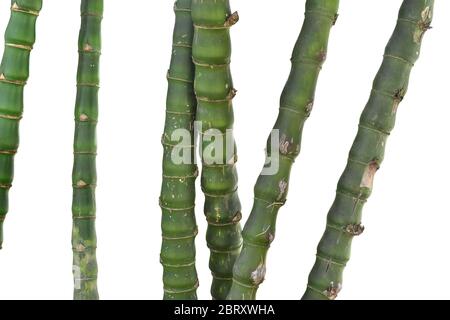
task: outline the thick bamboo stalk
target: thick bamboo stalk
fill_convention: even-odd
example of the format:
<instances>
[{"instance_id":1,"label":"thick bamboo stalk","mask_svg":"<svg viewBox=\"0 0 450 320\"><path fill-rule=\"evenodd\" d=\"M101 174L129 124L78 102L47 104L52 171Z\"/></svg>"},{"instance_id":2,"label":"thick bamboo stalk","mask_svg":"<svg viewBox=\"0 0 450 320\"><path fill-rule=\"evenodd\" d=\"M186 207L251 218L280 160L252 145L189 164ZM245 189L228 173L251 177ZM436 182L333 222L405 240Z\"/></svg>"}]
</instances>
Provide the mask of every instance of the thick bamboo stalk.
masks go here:
<instances>
[{"instance_id":1,"label":"thick bamboo stalk","mask_svg":"<svg viewBox=\"0 0 450 320\"><path fill-rule=\"evenodd\" d=\"M207 242L210 249L210 267L213 278L211 292L213 299L221 300L226 298L232 282L232 268L242 246L240 221L241 217L241 206L237 191L236 148L232 133L233 123L233 115L232 100L236 92L233 86L230 69L231 43L229 30L238 20L238 13L231 14L229 0L193 0L192 15L195 27L195 32L193 46L193 59L196 66L194 86L198 104L197 111L197 120L201 125L199 143L201 147L202 170L201 183L205 198L204 212L208 223Z\"/></svg>"},{"instance_id":2,"label":"thick bamboo stalk","mask_svg":"<svg viewBox=\"0 0 450 320\"><path fill-rule=\"evenodd\" d=\"M400 10L397 24L388 44L385 50L383 62L375 78L369 100L361 116L357 135L350 152L347 165L338 183L336 197L328 214L326 230L318 246L316 262L309 276L308 285L302 299L311 299L326 300L335 299L341 289L343 272L346 264L349 261L352 239L362 233L364 228L361 224L361 219L363 206L371 194L372 190L374 177L383 160L387 139L394 127L398 107L407 90L411 70L419 55L423 35L430 26L434 4L434 0L404 0Z\"/></svg>"},{"instance_id":3,"label":"thick bamboo stalk","mask_svg":"<svg viewBox=\"0 0 450 320\"><path fill-rule=\"evenodd\" d=\"M22 117L23 111L23 97L24 87L29 76L29 69L30 53L35 42L35 31L36 21L42 6L42 0L13 0L11 3L11 16L5 34L5 47L0 69L0 249L2 248L3 240L3 225L8 209L8 192L12 185L14 170L14 156L17 152L19 145L19 123Z\"/></svg>"},{"instance_id":4,"label":"thick bamboo stalk","mask_svg":"<svg viewBox=\"0 0 450 320\"><path fill-rule=\"evenodd\" d=\"M195 238L197 234L197 227L195 215L195 180L199 173L195 161L194 125L196 102L193 85L194 79L194 66L192 60L192 43L194 31L191 15L191 0L177 0L174 7L176 18L173 36L173 44L170 68L168 72L168 85L165 126L162 141L164 151L163 160L163 178L160 199L160 204L162 211L162 243L160 256L163 267L164 299L173 300L190 300L197 299L198 278L195 263L196 252L195 247ZM180 162L173 158L178 156L184 160Z\"/></svg>"},{"instance_id":5,"label":"thick bamboo stalk","mask_svg":"<svg viewBox=\"0 0 450 320\"><path fill-rule=\"evenodd\" d=\"M75 108L74 162L72 175L73 191L72 211L73 217L72 242L73 254L74 294L74 300L93 300L98 299L97 282L97 266L96 253L97 243L95 227L96 212L95 191L97 181L96 166L97 143L96 138L96 129L98 118L99 65L101 50L101 24L103 12L103 0L81 0L81 25L78 42L79 58L77 77L77 94Z\"/></svg>"},{"instance_id":6,"label":"thick bamboo stalk","mask_svg":"<svg viewBox=\"0 0 450 320\"><path fill-rule=\"evenodd\" d=\"M279 147L272 154L272 137L268 138L266 153L267 153L266 166L258 179L254 189L254 204L249 218L245 225L243 233L244 245L241 253L234 267L233 283L228 299L235 300L246 300L255 299L259 285L264 281L266 270L266 258L270 245L275 237L276 218L280 207L285 203L287 195L291 168L293 163L300 152L303 127L312 110L316 86L320 70L326 58L328 41L330 30L336 20L339 1L335 0L307 0L306 5L305 18L302 29L294 49L292 57L292 67L289 78L281 96L279 115L274 127L279 133ZM279 169L274 173L270 172L270 166Z\"/></svg>"}]
</instances>

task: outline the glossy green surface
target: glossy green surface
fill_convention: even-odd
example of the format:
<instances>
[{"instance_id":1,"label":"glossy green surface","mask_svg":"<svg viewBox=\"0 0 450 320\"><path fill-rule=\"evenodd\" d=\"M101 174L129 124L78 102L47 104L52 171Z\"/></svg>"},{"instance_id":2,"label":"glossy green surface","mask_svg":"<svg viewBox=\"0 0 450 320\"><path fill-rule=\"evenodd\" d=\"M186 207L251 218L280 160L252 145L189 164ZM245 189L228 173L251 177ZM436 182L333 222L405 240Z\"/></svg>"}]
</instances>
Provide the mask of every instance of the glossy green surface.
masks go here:
<instances>
[{"instance_id":1,"label":"glossy green surface","mask_svg":"<svg viewBox=\"0 0 450 320\"><path fill-rule=\"evenodd\" d=\"M168 85L165 126L162 141L164 150L163 157L163 175L160 201L162 212L162 243L160 256L163 267L164 299L169 300L193 300L197 299L198 278L195 263L196 254L195 243L195 238L197 234L197 227L195 215L195 181L199 171L194 161L195 157L194 138L194 123L196 108L196 102L193 85L194 77L194 66L192 62L192 42L194 30L191 14L191 0L177 0L174 7L176 18L173 36L173 45L170 68L168 72ZM175 162L172 156L173 153L184 155L186 160L182 164ZM175 133L180 129L189 134L189 139L185 140L179 138Z\"/></svg>"},{"instance_id":2,"label":"glossy green surface","mask_svg":"<svg viewBox=\"0 0 450 320\"><path fill-rule=\"evenodd\" d=\"M202 168L201 183L205 198L204 212L208 223L207 236L207 243L210 250L210 260L209 264L213 279L211 294L214 300L222 300L226 298L232 282L232 268L241 248L242 243L240 222L241 216L241 206L237 191L237 185L238 181L236 167L237 156L233 134L226 135L227 130L233 129L233 113L232 100L235 94L230 69L231 45L229 28L237 21L237 16L231 14L229 0L193 0L192 15L195 26L195 31L193 43L193 59L196 66L195 71L195 91L198 103L196 119L202 124L200 138ZM227 145L231 146L229 152L225 152ZM222 144L215 143L216 139Z\"/></svg>"},{"instance_id":3,"label":"glossy green surface","mask_svg":"<svg viewBox=\"0 0 450 320\"><path fill-rule=\"evenodd\" d=\"M5 34L5 47L2 60L0 67L0 248L2 247L3 241L3 223L8 210L8 192L12 185L14 172L14 157L19 146L19 123L23 113L23 97L24 87L29 75L29 69L30 53L35 41L35 29L37 17L42 6L42 0L13 0L11 3L11 16Z\"/></svg>"},{"instance_id":4,"label":"glossy green surface","mask_svg":"<svg viewBox=\"0 0 450 320\"><path fill-rule=\"evenodd\" d=\"M338 183L336 197L327 217L327 227L318 246L316 262L309 276L307 289L302 299L327 300L335 299L341 288L344 268L350 257L351 245L353 237L361 234L364 229L361 224L362 208L371 194L374 176L383 160L387 139L394 126L397 109L407 90L411 70L419 55L422 37L431 23L434 0L404 0L401 7L397 24L388 44L385 50L383 62L375 78L369 100L360 118L359 129L349 155L348 163Z\"/></svg>"},{"instance_id":5,"label":"glossy green surface","mask_svg":"<svg viewBox=\"0 0 450 320\"><path fill-rule=\"evenodd\" d=\"M271 242L275 239L276 220L279 209L286 201L292 164L300 152L303 126L312 109L318 76L322 65L326 57L328 40L331 28L336 19L339 1L335 0L308 0L306 3L305 18L301 32L295 46L292 57L292 68L287 82L281 96L279 113L274 129L279 130L279 148L275 149L276 154L271 153L271 136L267 144L267 166L278 165L279 169L275 174L260 174L254 189L255 198L252 210L243 232L244 244L242 251L234 267L233 284L228 299L233 300L248 300L255 299L259 285L264 281L266 270L266 258Z\"/></svg>"},{"instance_id":6,"label":"glossy green surface","mask_svg":"<svg viewBox=\"0 0 450 320\"><path fill-rule=\"evenodd\" d=\"M103 10L103 0L81 0L81 25L78 44L79 56L77 78L77 94L75 108L74 162L72 175L73 191L72 210L73 218L72 241L73 254L74 300L95 300L99 298L97 287L97 276L98 270L96 256L97 240L95 226L96 211L95 190L97 182L96 163L97 146L96 137L96 129L98 118L99 63L101 51L101 25Z\"/></svg>"}]
</instances>

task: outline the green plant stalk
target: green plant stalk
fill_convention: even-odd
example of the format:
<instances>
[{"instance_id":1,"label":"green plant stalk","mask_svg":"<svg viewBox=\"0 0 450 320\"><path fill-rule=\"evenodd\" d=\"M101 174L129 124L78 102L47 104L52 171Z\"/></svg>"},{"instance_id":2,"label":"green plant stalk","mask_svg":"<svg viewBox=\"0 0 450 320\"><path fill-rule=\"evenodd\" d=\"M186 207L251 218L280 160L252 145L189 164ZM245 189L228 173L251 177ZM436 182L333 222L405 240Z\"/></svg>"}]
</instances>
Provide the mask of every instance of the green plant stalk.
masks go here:
<instances>
[{"instance_id":1,"label":"green plant stalk","mask_svg":"<svg viewBox=\"0 0 450 320\"><path fill-rule=\"evenodd\" d=\"M268 250L275 236L276 219L280 207L285 203L287 194L291 167L294 161L299 154L304 123L311 113L314 100L315 90L321 66L325 60L330 30L336 20L339 1L335 0L307 0L306 5L305 18L301 32L295 46L292 57L292 67L289 78L281 96L279 115L274 127L279 133L279 148L272 155L271 148L272 136L268 139L266 151L266 166L278 166L279 170L274 174L261 173L254 188L254 204L249 218L245 225L243 233L244 243L242 251L234 267L233 283L228 299L233 300L248 300L255 299L258 287L264 280L266 269L266 259Z\"/></svg>"},{"instance_id":2,"label":"green plant stalk","mask_svg":"<svg viewBox=\"0 0 450 320\"><path fill-rule=\"evenodd\" d=\"M383 161L387 138L394 127L397 109L407 90L411 70L419 55L422 37L425 32L429 27L431 22L434 0L404 0L400 10L398 21L393 34L386 48L382 64L374 81L369 101L361 115L357 136L350 151L348 163L339 181L335 200L328 214L326 230L318 246L316 262L309 276L307 289L302 299L332 300L336 298L341 288L343 270L350 257L351 244L353 237L361 234L365 228L361 225L361 219L363 206L371 194L374 176Z\"/></svg>"},{"instance_id":3,"label":"green plant stalk","mask_svg":"<svg viewBox=\"0 0 450 320\"><path fill-rule=\"evenodd\" d=\"M3 225L8 209L8 193L13 181L14 169L14 156L17 152L19 145L19 123L22 117L23 111L23 95L24 87L29 76L29 67L30 53L35 42L35 31L36 21L42 6L42 0L13 0L11 3L11 16L5 34L5 47L0 69L0 249L2 248L3 240Z\"/></svg>"},{"instance_id":4,"label":"green plant stalk","mask_svg":"<svg viewBox=\"0 0 450 320\"><path fill-rule=\"evenodd\" d=\"M196 254L195 243L195 238L197 234L197 225L195 215L195 180L199 173L195 161L194 124L196 108L196 101L193 84L194 80L194 66L192 62L192 43L194 31L191 15L191 0L177 0L174 7L176 18L173 36L173 47L170 68L168 72L168 87L165 126L162 141L164 151L163 156L163 175L160 199L160 204L162 211L162 242L160 259L163 266L164 300L193 300L197 299L198 278L195 263ZM174 160L173 155L185 156L187 161L180 163ZM183 139L176 134L182 130L187 134L188 139Z\"/></svg>"},{"instance_id":5,"label":"green plant stalk","mask_svg":"<svg viewBox=\"0 0 450 320\"><path fill-rule=\"evenodd\" d=\"M208 223L207 236L207 243L210 250L210 260L209 264L213 279L211 289L212 299L221 300L226 298L232 282L232 268L242 246L241 229L239 221L241 220L241 206L237 191L237 177L236 162L237 158L234 138L232 134L233 122L233 115L232 100L236 92L233 86L230 68L231 44L229 28L238 21L237 13L231 14L229 0L193 0L192 9L192 15L195 27L193 46L193 58L195 66L195 82L194 86L198 104L196 120L201 124L200 139L202 166L201 184L205 197L204 212Z\"/></svg>"},{"instance_id":6,"label":"green plant stalk","mask_svg":"<svg viewBox=\"0 0 450 320\"><path fill-rule=\"evenodd\" d=\"M72 239L73 257L74 291L74 300L98 300L97 281L98 270L96 256L97 241L95 227L96 212L95 191L97 181L96 166L97 143L96 138L96 129L98 118L99 65L101 50L101 24L103 12L103 0L81 0L81 25L78 42L79 58L77 76L77 91L75 111L74 162L72 175L73 191L72 211L73 217Z\"/></svg>"}]
</instances>

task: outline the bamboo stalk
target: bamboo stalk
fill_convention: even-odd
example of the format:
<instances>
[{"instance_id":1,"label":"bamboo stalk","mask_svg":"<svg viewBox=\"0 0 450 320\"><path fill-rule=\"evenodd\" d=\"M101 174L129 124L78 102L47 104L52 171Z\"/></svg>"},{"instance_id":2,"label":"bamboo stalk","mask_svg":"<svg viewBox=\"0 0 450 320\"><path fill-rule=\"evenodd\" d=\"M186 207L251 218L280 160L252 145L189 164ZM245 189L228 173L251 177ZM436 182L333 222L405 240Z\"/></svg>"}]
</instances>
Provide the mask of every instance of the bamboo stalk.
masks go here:
<instances>
[{"instance_id":1,"label":"bamboo stalk","mask_svg":"<svg viewBox=\"0 0 450 320\"><path fill-rule=\"evenodd\" d=\"M195 238L197 234L197 225L195 215L195 180L199 173L195 161L194 124L196 108L196 102L193 85L194 77L194 66L192 62L192 42L194 30L191 14L191 0L177 0L174 7L176 19L173 37L173 44L170 68L168 72L168 87L165 126L162 141L164 150L163 163L163 178L160 199L160 204L162 211L162 231L161 262L163 266L164 300L193 300L197 299L198 278L195 263L196 254L195 245ZM173 157L180 154L188 160L178 164ZM183 133L189 138L183 141Z\"/></svg>"},{"instance_id":2,"label":"bamboo stalk","mask_svg":"<svg viewBox=\"0 0 450 320\"><path fill-rule=\"evenodd\" d=\"M374 176L383 161L387 139L394 127L398 107L406 93L413 64L418 60L423 35L430 27L434 2L433 0L404 0L400 10L397 24L388 44L385 50L383 62L375 78L369 100L361 116L357 135L350 151L347 165L338 183L336 197L328 214L326 230L318 246L316 262L309 276L307 289L302 299L332 300L336 298L342 286L342 277L345 266L349 260L352 240L363 232L364 228L361 224L362 210L372 191Z\"/></svg>"},{"instance_id":3,"label":"bamboo stalk","mask_svg":"<svg viewBox=\"0 0 450 320\"><path fill-rule=\"evenodd\" d=\"M77 94L75 108L74 162L72 175L73 193L72 209L73 219L72 237L74 285L74 300L95 300L99 298L97 287L97 276L98 270L96 256L97 241L95 227L96 212L95 191L97 182L96 165L97 144L96 139L96 130L98 117L99 66L101 50L101 24L103 12L103 0L81 0L81 25L78 43L79 57L77 77Z\"/></svg>"},{"instance_id":4,"label":"bamboo stalk","mask_svg":"<svg viewBox=\"0 0 450 320\"><path fill-rule=\"evenodd\" d=\"M210 250L210 260L209 265L213 278L211 293L213 299L222 300L226 298L232 282L232 271L234 263L240 251L242 243L240 222L241 216L241 206L237 191L237 177L236 162L237 158L234 138L232 134L233 122L233 113L232 100L236 92L233 86L230 68L231 44L229 28L239 20L237 13L231 14L229 0L193 0L192 13L195 29L193 48L193 59L196 66L194 87L198 103L196 120L201 124L200 137L202 168L201 184L205 197L204 212L208 223L207 236L207 243Z\"/></svg>"},{"instance_id":5,"label":"bamboo stalk","mask_svg":"<svg viewBox=\"0 0 450 320\"><path fill-rule=\"evenodd\" d=\"M305 18L301 32L295 46L292 57L292 67L289 77L282 94L278 118L273 129L279 131L279 147L272 154L272 136L268 139L266 151L266 166L257 181L254 190L254 204L249 218L245 225L243 233L244 245L241 253L234 267L233 284L228 299L235 300L246 300L255 299L259 285L264 281L266 270L266 258L270 245L275 237L276 220L279 209L285 203L287 195L291 168L300 151L303 127L312 110L316 85L322 65L325 61L330 30L336 20L339 1L335 0L307 0L305 10ZM277 172L268 174L270 166L278 166Z\"/></svg>"},{"instance_id":6,"label":"bamboo stalk","mask_svg":"<svg viewBox=\"0 0 450 320\"><path fill-rule=\"evenodd\" d=\"M29 76L29 64L31 51L35 42L35 35L36 21L42 6L42 0L13 0L11 3L11 16L5 34L5 47L0 69L0 249L2 248L3 240L3 224L8 211L8 192L12 185L14 172L14 156L17 152L19 145L19 123L22 118L23 112L23 98L24 88Z\"/></svg>"}]
</instances>

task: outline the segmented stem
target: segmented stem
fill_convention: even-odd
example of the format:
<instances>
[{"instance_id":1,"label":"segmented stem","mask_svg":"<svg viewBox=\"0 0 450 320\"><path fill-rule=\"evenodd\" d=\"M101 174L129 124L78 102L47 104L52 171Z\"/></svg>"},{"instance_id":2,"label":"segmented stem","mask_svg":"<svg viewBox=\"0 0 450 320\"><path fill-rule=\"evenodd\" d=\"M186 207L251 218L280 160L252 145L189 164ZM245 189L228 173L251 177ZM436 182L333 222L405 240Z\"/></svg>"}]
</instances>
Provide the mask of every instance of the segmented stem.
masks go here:
<instances>
[{"instance_id":1,"label":"segmented stem","mask_svg":"<svg viewBox=\"0 0 450 320\"><path fill-rule=\"evenodd\" d=\"M237 13L231 14L229 0L193 0L192 15L195 27L195 32L193 46L193 58L195 66L195 91L198 103L197 112L197 119L201 125L200 132L200 139L202 166L201 186L205 196L204 212L208 223L207 236L207 243L210 250L210 268L213 278L211 292L213 299L220 300L225 299L229 291L232 281L232 268L242 246L240 221L241 217L241 206L237 191L236 151L234 138L232 133L233 117L232 100L236 93L233 86L230 68L231 44L229 28L237 22L238 18Z\"/></svg>"},{"instance_id":2,"label":"segmented stem","mask_svg":"<svg viewBox=\"0 0 450 320\"><path fill-rule=\"evenodd\" d=\"M392 36L386 48L382 65L375 78L369 100L361 116L358 132L350 152L347 165L339 181L335 200L328 214L326 230L318 246L316 262L309 276L308 285L303 299L331 300L336 298L342 286L342 277L345 266L350 257L352 239L364 230L361 224L361 219L363 206L371 194L374 177L383 160L387 138L394 127L397 109L407 90L411 69L418 58L421 46L422 36L429 27L431 22L434 0L404 0L400 10L398 21Z\"/></svg>"},{"instance_id":3,"label":"segmented stem","mask_svg":"<svg viewBox=\"0 0 450 320\"><path fill-rule=\"evenodd\" d=\"M168 72L168 87L165 126L162 141L164 151L163 160L163 175L160 200L162 212L162 232L161 261L163 267L164 299L187 300L197 299L198 278L195 263L195 238L197 234L197 227L195 215L195 182L198 172L195 162L194 129L194 123L196 108L196 102L193 85L194 79L194 66L192 62L192 42L194 31L191 15L191 0L177 0L174 7L176 18L173 36L173 47L170 68Z\"/></svg>"},{"instance_id":4,"label":"segmented stem","mask_svg":"<svg viewBox=\"0 0 450 320\"><path fill-rule=\"evenodd\" d=\"M78 42L79 58L77 76L77 92L75 112L74 162L72 175L73 191L72 211L73 217L72 242L73 253L74 299L79 300L98 300L97 281L98 270L96 256L97 241L95 227L96 210L95 197L95 190L97 181L96 166L97 143L96 138L96 129L98 118L99 65L101 50L101 25L103 10L103 0L81 0L81 25Z\"/></svg>"},{"instance_id":5,"label":"segmented stem","mask_svg":"<svg viewBox=\"0 0 450 320\"><path fill-rule=\"evenodd\" d=\"M35 42L35 29L37 17L42 7L42 0L13 0L11 3L11 16L5 34L5 47L0 69L0 249L2 248L3 240L3 225L8 209L8 192L12 185L14 170L14 156L17 152L19 144L19 123L22 117L23 109L23 97L24 87L29 76L29 69L30 53Z\"/></svg>"},{"instance_id":6,"label":"segmented stem","mask_svg":"<svg viewBox=\"0 0 450 320\"><path fill-rule=\"evenodd\" d=\"M253 206L249 219L246 223L243 231L244 245L241 253L234 267L233 284L228 299L235 300L246 300L255 299L258 287L264 280L266 269L266 258L270 245L275 237L276 218L280 207L286 202L291 166L300 152L303 126L312 110L316 85L321 67L326 57L327 47L330 30L336 20L339 1L335 0L307 0L305 18L301 32L295 46L292 57L292 68L286 85L281 96L279 115L274 127L279 132L279 147L272 152L272 136L268 139L266 151L267 158L265 168L257 180L254 190L255 197Z\"/></svg>"}]
</instances>

